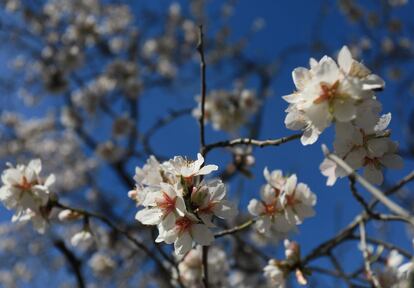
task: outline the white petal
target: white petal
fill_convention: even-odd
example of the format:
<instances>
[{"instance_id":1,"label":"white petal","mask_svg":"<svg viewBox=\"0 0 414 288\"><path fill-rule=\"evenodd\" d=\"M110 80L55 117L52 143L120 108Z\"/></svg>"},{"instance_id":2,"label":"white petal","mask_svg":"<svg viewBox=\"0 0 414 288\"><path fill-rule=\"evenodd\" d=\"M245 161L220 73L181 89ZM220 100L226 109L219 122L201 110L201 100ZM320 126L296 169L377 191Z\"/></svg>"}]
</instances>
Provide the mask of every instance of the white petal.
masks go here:
<instances>
[{"instance_id":1,"label":"white petal","mask_svg":"<svg viewBox=\"0 0 414 288\"><path fill-rule=\"evenodd\" d=\"M267 185L263 186L260 192L262 200L267 204L269 204L273 203L276 197L276 191L270 185Z\"/></svg>"},{"instance_id":2,"label":"white petal","mask_svg":"<svg viewBox=\"0 0 414 288\"><path fill-rule=\"evenodd\" d=\"M262 203L256 199L251 199L248 205L248 209L249 213L255 216L258 216L264 213L264 207Z\"/></svg>"},{"instance_id":3,"label":"white petal","mask_svg":"<svg viewBox=\"0 0 414 288\"><path fill-rule=\"evenodd\" d=\"M347 46L343 46L338 55L338 63L341 69L347 74L350 72L352 65L352 64L354 61L352 57L351 53Z\"/></svg>"},{"instance_id":4,"label":"white petal","mask_svg":"<svg viewBox=\"0 0 414 288\"><path fill-rule=\"evenodd\" d=\"M376 139L372 139L367 142L367 147L369 156L374 157L380 157L384 155L388 150L389 140L390 142L389 138L374 138Z\"/></svg>"},{"instance_id":5,"label":"white petal","mask_svg":"<svg viewBox=\"0 0 414 288\"><path fill-rule=\"evenodd\" d=\"M160 223L163 215L160 209L154 208L146 208L137 212L136 217L135 215L136 220L140 221L142 224L147 225L156 225Z\"/></svg>"},{"instance_id":6,"label":"white petal","mask_svg":"<svg viewBox=\"0 0 414 288\"><path fill-rule=\"evenodd\" d=\"M257 230L261 233L267 233L265 232L269 231L271 223L269 217L261 217L260 219L256 221L255 226Z\"/></svg>"},{"instance_id":7,"label":"white petal","mask_svg":"<svg viewBox=\"0 0 414 288\"><path fill-rule=\"evenodd\" d=\"M187 252L191 250L192 246L192 239L189 233L187 232L183 232L185 233L180 234L174 243L175 252L178 256L182 256L186 254Z\"/></svg>"},{"instance_id":8,"label":"white petal","mask_svg":"<svg viewBox=\"0 0 414 288\"><path fill-rule=\"evenodd\" d=\"M297 93L293 93L291 94L282 96L282 100L283 98L286 102L291 103L298 103L298 102L302 101L301 97L298 96L301 95Z\"/></svg>"},{"instance_id":9,"label":"white petal","mask_svg":"<svg viewBox=\"0 0 414 288\"><path fill-rule=\"evenodd\" d=\"M387 114L382 115L378 121L374 129L374 131L380 132L378 131L383 131L388 127L390 122L391 122L392 117L391 113L387 113Z\"/></svg>"},{"instance_id":10,"label":"white petal","mask_svg":"<svg viewBox=\"0 0 414 288\"><path fill-rule=\"evenodd\" d=\"M205 175L209 174L214 171L218 170L218 166L216 165L207 165L205 166L199 170L198 175Z\"/></svg>"},{"instance_id":11,"label":"white petal","mask_svg":"<svg viewBox=\"0 0 414 288\"><path fill-rule=\"evenodd\" d=\"M34 171L38 176L40 173L42 168L41 161L40 159L35 159L30 161L27 167L31 170Z\"/></svg>"},{"instance_id":12,"label":"white petal","mask_svg":"<svg viewBox=\"0 0 414 288\"><path fill-rule=\"evenodd\" d=\"M366 156L366 152L364 148L357 148L359 149L355 149L350 152L345 159L345 162L355 170L359 168L364 164L364 160Z\"/></svg>"},{"instance_id":13,"label":"white petal","mask_svg":"<svg viewBox=\"0 0 414 288\"><path fill-rule=\"evenodd\" d=\"M322 131L330 125L332 120L332 117L329 111L329 106L326 100L322 103L316 104L309 107L304 111L309 120L315 128L316 128L320 131Z\"/></svg>"},{"instance_id":14,"label":"white petal","mask_svg":"<svg viewBox=\"0 0 414 288\"><path fill-rule=\"evenodd\" d=\"M315 212L312 206L309 206L301 203L297 205L295 205L295 211L299 218L302 220L305 218L311 217L315 215Z\"/></svg>"},{"instance_id":15,"label":"white petal","mask_svg":"<svg viewBox=\"0 0 414 288\"><path fill-rule=\"evenodd\" d=\"M275 227L277 230L278 231L283 232L285 233L290 231L294 225L293 222L289 222L287 218L283 215L278 215L280 216L275 217L274 222ZM294 217L295 216L291 217L294 218ZM292 221L294 221L293 218Z\"/></svg>"},{"instance_id":16,"label":"white petal","mask_svg":"<svg viewBox=\"0 0 414 288\"><path fill-rule=\"evenodd\" d=\"M49 178L48 176L44 184L44 185L48 187L52 185L54 182L55 184L56 178L54 174L50 174L52 175L49 175Z\"/></svg>"},{"instance_id":17,"label":"white petal","mask_svg":"<svg viewBox=\"0 0 414 288\"><path fill-rule=\"evenodd\" d=\"M229 202L224 200L214 206L213 211L216 216L223 219L230 219L237 215L238 212L234 204L234 203Z\"/></svg>"},{"instance_id":18,"label":"white petal","mask_svg":"<svg viewBox=\"0 0 414 288\"><path fill-rule=\"evenodd\" d=\"M309 127L304 131L302 136L301 137L301 141L302 145L307 146L305 145L310 145L316 142L317 141L320 134L320 131L315 128L314 128Z\"/></svg>"},{"instance_id":19,"label":"white petal","mask_svg":"<svg viewBox=\"0 0 414 288\"><path fill-rule=\"evenodd\" d=\"M195 169L198 170L204 162L204 160L203 156L199 153L197 155L197 160L193 163L192 164Z\"/></svg>"},{"instance_id":20,"label":"white petal","mask_svg":"<svg viewBox=\"0 0 414 288\"><path fill-rule=\"evenodd\" d=\"M211 197L209 197L213 200L217 201L221 200L225 197L226 191L226 186L220 181L216 182L218 183L213 183L217 185L213 187L212 188L210 184L209 186L211 187L210 189Z\"/></svg>"},{"instance_id":21,"label":"white petal","mask_svg":"<svg viewBox=\"0 0 414 288\"><path fill-rule=\"evenodd\" d=\"M373 184L379 185L382 184L383 180L382 170L378 169L373 165L367 165L364 170L364 176L367 180Z\"/></svg>"},{"instance_id":22,"label":"white petal","mask_svg":"<svg viewBox=\"0 0 414 288\"><path fill-rule=\"evenodd\" d=\"M215 227L214 223L212 221L212 217L213 215L209 213L199 213L198 215L204 224L209 227Z\"/></svg>"},{"instance_id":23,"label":"white petal","mask_svg":"<svg viewBox=\"0 0 414 288\"><path fill-rule=\"evenodd\" d=\"M345 101L339 100L338 102L338 100L334 102L334 115L335 119L341 122L348 122L355 118L356 114L356 108L352 100L350 99Z\"/></svg>"},{"instance_id":24,"label":"white petal","mask_svg":"<svg viewBox=\"0 0 414 288\"><path fill-rule=\"evenodd\" d=\"M304 89L306 84L308 83L311 78L311 75L308 69L301 67L294 69L292 73L292 77L295 85L298 90L302 90Z\"/></svg>"},{"instance_id":25,"label":"white petal","mask_svg":"<svg viewBox=\"0 0 414 288\"><path fill-rule=\"evenodd\" d=\"M304 119L303 115L296 111L292 111L287 114L284 121L286 127L291 130L299 130L303 129L306 125L306 121Z\"/></svg>"},{"instance_id":26,"label":"white petal","mask_svg":"<svg viewBox=\"0 0 414 288\"><path fill-rule=\"evenodd\" d=\"M362 88L365 90L376 90L384 88L385 84L384 80L377 75L373 74L366 76L366 79L364 79Z\"/></svg>"},{"instance_id":27,"label":"white petal","mask_svg":"<svg viewBox=\"0 0 414 288\"><path fill-rule=\"evenodd\" d=\"M297 181L297 176L294 174L287 179L283 191L288 194L293 194L294 190L295 192Z\"/></svg>"},{"instance_id":28,"label":"white petal","mask_svg":"<svg viewBox=\"0 0 414 288\"><path fill-rule=\"evenodd\" d=\"M161 225L167 230L171 229L175 226L176 218L175 214L172 212L171 212L164 216L164 217L161 222Z\"/></svg>"},{"instance_id":29,"label":"white petal","mask_svg":"<svg viewBox=\"0 0 414 288\"><path fill-rule=\"evenodd\" d=\"M328 159L324 159L324 161L320 164L319 168L324 176L328 177L326 184L328 186L333 186L335 183L337 179L335 172L336 166L335 162L332 161Z\"/></svg>"},{"instance_id":30,"label":"white petal","mask_svg":"<svg viewBox=\"0 0 414 288\"><path fill-rule=\"evenodd\" d=\"M388 168L396 169L400 169L403 168L403 158L400 156L396 154L387 154L380 158L380 162L385 166Z\"/></svg>"},{"instance_id":31,"label":"white petal","mask_svg":"<svg viewBox=\"0 0 414 288\"><path fill-rule=\"evenodd\" d=\"M186 213L187 212L185 202L181 196L177 196L175 204L176 212L177 212L179 216L184 216Z\"/></svg>"}]
</instances>

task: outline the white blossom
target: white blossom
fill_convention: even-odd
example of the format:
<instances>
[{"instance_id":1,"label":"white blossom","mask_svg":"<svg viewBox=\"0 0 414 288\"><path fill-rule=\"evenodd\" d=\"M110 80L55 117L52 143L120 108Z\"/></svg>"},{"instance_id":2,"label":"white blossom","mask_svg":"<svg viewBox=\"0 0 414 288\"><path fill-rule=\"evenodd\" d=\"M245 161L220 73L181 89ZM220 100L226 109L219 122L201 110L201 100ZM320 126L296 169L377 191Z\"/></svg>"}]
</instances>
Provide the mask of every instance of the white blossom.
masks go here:
<instances>
[{"instance_id":1,"label":"white blossom","mask_svg":"<svg viewBox=\"0 0 414 288\"><path fill-rule=\"evenodd\" d=\"M202 167L204 160L203 156L199 152L197 155L197 160L194 161L188 160L180 156L175 157L167 163L167 168L173 173L178 176L180 176L186 179L191 179L196 176L201 175L206 175L218 169L218 166L214 165L206 165Z\"/></svg>"},{"instance_id":2,"label":"white blossom","mask_svg":"<svg viewBox=\"0 0 414 288\"><path fill-rule=\"evenodd\" d=\"M316 203L316 196L312 193L307 185L303 183L297 183L297 178L294 174L289 177L284 177L281 170L276 170L270 173L266 167L263 172L267 182L261 189L261 200L253 199L249 202L248 207L250 214L257 217L255 225L260 233L268 233L271 231L277 231L283 235L295 230L297 225L301 224L305 218L313 216L315 214L313 207Z\"/></svg>"},{"instance_id":3,"label":"white blossom","mask_svg":"<svg viewBox=\"0 0 414 288\"><path fill-rule=\"evenodd\" d=\"M362 168L364 169L364 177L373 184L381 184L383 181L382 171L384 167L389 168L398 169L403 166L403 159L397 154L398 146L396 142L392 141L386 133L386 129L391 119L391 115L387 114L379 118L374 126L369 129L364 130L355 126L351 123L336 123L336 136L334 144L335 152L342 159L355 170ZM320 166L322 174L328 177L327 185L333 185L338 177L343 177L347 175L344 170L339 167L331 160L325 159Z\"/></svg>"},{"instance_id":4,"label":"white blossom","mask_svg":"<svg viewBox=\"0 0 414 288\"><path fill-rule=\"evenodd\" d=\"M263 270L264 271L264 275L268 281L272 288L273 287L278 288L282 288L286 287L285 284L286 279L285 278L285 274L283 270L279 268L278 262L276 260L273 259L269 260L268 265L265 266Z\"/></svg>"},{"instance_id":5,"label":"white blossom","mask_svg":"<svg viewBox=\"0 0 414 288\"><path fill-rule=\"evenodd\" d=\"M289 220L289 222L294 223L297 225L302 223L305 218L311 217L315 215L313 207L316 203L316 195L312 193L308 186L303 183L297 183L297 179L296 175L291 175L286 181L282 196L282 203L285 208L286 216Z\"/></svg>"},{"instance_id":6,"label":"white blossom","mask_svg":"<svg viewBox=\"0 0 414 288\"><path fill-rule=\"evenodd\" d=\"M48 203L50 195L50 186L54 183L55 179L53 174L45 179L41 178L40 174L42 169L41 161L37 159L35 160L31 160L28 165L18 165L14 167L9 164L9 168L2 172L2 178L3 185L0 189L0 201L9 209L14 209L15 211L12 221L24 221L31 220L40 233L44 232L46 213L46 204Z\"/></svg>"},{"instance_id":7,"label":"white blossom","mask_svg":"<svg viewBox=\"0 0 414 288\"><path fill-rule=\"evenodd\" d=\"M136 215L136 219L145 225L156 225L160 224L166 229L173 227L177 219L177 217L184 216L186 212L186 207L183 199L181 193L177 193L176 189L169 184L164 183L160 183L160 191L153 192L146 195L145 199L142 204L145 208L139 211Z\"/></svg>"},{"instance_id":8,"label":"white blossom","mask_svg":"<svg viewBox=\"0 0 414 288\"><path fill-rule=\"evenodd\" d=\"M208 246L214 241L214 237L213 233L209 230L207 226L199 222L196 216L188 213L183 217L177 219L173 228L169 230L165 230L162 225L158 226L159 231L159 235L156 240L156 242L164 242L168 244L174 243L175 252L178 256L182 256L186 254L193 246L193 242L194 242L203 246Z\"/></svg>"},{"instance_id":9,"label":"white blossom","mask_svg":"<svg viewBox=\"0 0 414 288\"><path fill-rule=\"evenodd\" d=\"M92 256L88 262L88 264L91 268L95 274L102 276L108 275L108 273L111 273L116 267L116 263L111 257L104 253L100 252L95 252Z\"/></svg>"},{"instance_id":10,"label":"white blossom","mask_svg":"<svg viewBox=\"0 0 414 288\"><path fill-rule=\"evenodd\" d=\"M228 91L224 90L213 90L206 96L205 107L205 117L206 121L211 122L215 130L223 130L227 132L234 133L247 123L250 118L257 110L261 102L257 98L255 93L251 90L245 89L243 90ZM193 116L197 118L200 117L201 111L201 97L196 97L197 101L199 102L199 106L193 112Z\"/></svg>"},{"instance_id":11,"label":"white blossom","mask_svg":"<svg viewBox=\"0 0 414 288\"><path fill-rule=\"evenodd\" d=\"M376 272L379 281L382 287L399 288L408 288L413 276L414 270L414 265L411 261L403 264L405 258L396 250L391 250L387 258L384 266L382 270L377 269Z\"/></svg>"},{"instance_id":12,"label":"white blossom","mask_svg":"<svg viewBox=\"0 0 414 288\"><path fill-rule=\"evenodd\" d=\"M364 65L354 60L351 55L348 48L345 45L341 50L338 57L338 64L330 57L324 56L319 62L312 58L310 62L310 69L301 67L294 70L292 74L297 91L292 94L282 97L290 104L286 111L287 115L285 121L286 126L290 129L297 130L304 130L301 140L303 145L313 144L322 132L334 121L341 122L349 122L357 117L357 106L366 99L373 99L374 95L373 90L380 89L384 86L383 80L369 71Z\"/></svg>"},{"instance_id":13,"label":"white blossom","mask_svg":"<svg viewBox=\"0 0 414 288\"><path fill-rule=\"evenodd\" d=\"M224 184L221 180L211 180L213 181L202 182L195 188L191 194L191 201L196 208L195 210L203 222L205 224L210 227L214 227L214 224L212 222L212 217L215 216L222 219L230 219L237 214L237 210L235 206L230 201L224 200L226 193L226 188Z\"/></svg>"},{"instance_id":14,"label":"white blossom","mask_svg":"<svg viewBox=\"0 0 414 288\"><path fill-rule=\"evenodd\" d=\"M81 244L88 245L92 243L93 239L93 237L91 233L88 229L84 229L76 233L71 237L70 241L71 245L75 247L80 245Z\"/></svg>"},{"instance_id":15,"label":"white blossom","mask_svg":"<svg viewBox=\"0 0 414 288\"><path fill-rule=\"evenodd\" d=\"M190 288L197 288L203 285L203 275L202 252L201 246L197 246L197 247L188 252L179 263L178 267L180 279L184 286ZM227 282L227 275L229 271L229 265L226 253L221 249L217 247L211 247L208 251L208 257L209 285L213 287L223 287Z\"/></svg>"}]
</instances>

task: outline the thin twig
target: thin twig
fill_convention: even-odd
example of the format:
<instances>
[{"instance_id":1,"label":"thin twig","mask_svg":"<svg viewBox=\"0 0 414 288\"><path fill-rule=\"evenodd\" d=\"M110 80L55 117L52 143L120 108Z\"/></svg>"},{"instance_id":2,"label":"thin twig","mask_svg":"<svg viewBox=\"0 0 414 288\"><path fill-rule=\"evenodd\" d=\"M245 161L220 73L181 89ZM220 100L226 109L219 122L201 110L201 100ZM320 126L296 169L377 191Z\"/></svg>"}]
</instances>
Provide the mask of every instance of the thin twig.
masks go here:
<instances>
[{"instance_id":1,"label":"thin twig","mask_svg":"<svg viewBox=\"0 0 414 288\"><path fill-rule=\"evenodd\" d=\"M199 40L197 46L197 50L200 56L200 62L201 84L201 114L199 119L200 131L200 143L202 150L201 148L202 155L205 145L205 112L206 90L206 68L204 52L204 42L203 26L199 24Z\"/></svg>"},{"instance_id":2,"label":"thin twig","mask_svg":"<svg viewBox=\"0 0 414 288\"><path fill-rule=\"evenodd\" d=\"M373 287L377 288L381 288L382 287L379 281L373 272L371 268L371 264L370 257L367 245L366 238L365 225L363 220L362 219L359 223L360 235L361 244L361 248L364 260L365 268L367 275L368 273L368 278L372 283Z\"/></svg>"},{"instance_id":3,"label":"thin twig","mask_svg":"<svg viewBox=\"0 0 414 288\"><path fill-rule=\"evenodd\" d=\"M350 188L353 195L355 199L359 202L366 212L369 215L373 218L378 219L380 219L380 214L373 211L371 209L369 206L369 205L359 193L355 186L356 184L355 178L353 176L349 176L350 184Z\"/></svg>"},{"instance_id":4,"label":"thin twig","mask_svg":"<svg viewBox=\"0 0 414 288\"><path fill-rule=\"evenodd\" d=\"M255 220L249 220L244 223L240 225L233 227L233 228L221 231L215 234L215 238L218 238L226 235L233 234L240 231L245 229L249 227L254 223L255 223Z\"/></svg>"},{"instance_id":5,"label":"thin twig","mask_svg":"<svg viewBox=\"0 0 414 288\"><path fill-rule=\"evenodd\" d=\"M200 56L200 65L201 87L201 112L199 120L200 130L200 153L205 157L205 145L206 147L205 138L205 112L206 90L206 68L204 52L204 41L203 26L199 24L199 38L197 46L197 50ZM204 271L203 279L204 287L207 288L209 287L208 278L208 247L204 245L202 251L203 273Z\"/></svg>"},{"instance_id":6,"label":"thin twig","mask_svg":"<svg viewBox=\"0 0 414 288\"><path fill-rule=\"evenodd\" d=\"M271 146L278 146L282 144L293 140L298 139L302 136L301 132L300 134L296 134L284 137L277 139L263 140L259 140L248 138L240 138L232 140L222 141L210 144L205 147L205 151L204 152L206 153L213 149L220 147L231 147L239 145L251 145L260 147Z\"/></svg>"}]
</instances>

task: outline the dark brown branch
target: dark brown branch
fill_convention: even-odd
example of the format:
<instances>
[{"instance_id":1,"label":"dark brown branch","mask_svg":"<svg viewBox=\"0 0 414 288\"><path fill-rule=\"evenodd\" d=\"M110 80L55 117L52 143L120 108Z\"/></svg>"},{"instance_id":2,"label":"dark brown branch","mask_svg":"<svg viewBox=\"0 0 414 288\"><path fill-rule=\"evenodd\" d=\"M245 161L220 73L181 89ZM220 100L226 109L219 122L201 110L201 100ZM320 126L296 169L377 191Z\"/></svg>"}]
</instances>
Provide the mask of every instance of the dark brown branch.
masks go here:
<instances>
[{"instance_id":1,"label":"dark brown branch","mask_svg":"<svg viewBox=\"0 0 414 288\"><path fill-rule=\"evenodd\" d=\"M278 139L266 140L259 140L247 138L241 138L232 140L222 141L210 144L206 146L204 150L205 154L206 154L213 149L221 147L233 147L239 145L251 145L260 147L271 146L278 146L285 143L293 140L298 139L302 136L301 132L300 134L296 134L284 137Z\"/></svg>"},{"instance_id":2,"label":"dark brown branch","mask_svg":"<svg viewBox=\"0 0 414 288\"><path fill-rule=\"evenodd\" d=\"M203 26L199 24L199 40L197 46L197 50L200 56L200 62L201 84L201 112L199 120L200 130L200 137L201 153L204 154L205 140L205 111L206 89L206 68L204 52L204 42Z\"/></svg>"},{"instance_id":3,"label":"dark brown branch","mask_svg":"<svg viewBox=\"0 0 414 288\"><path fill-rule=\"evenodd\" d=\"M76 256L65 244L61 239L57 239L53 241L54 246L61 252L67 261L76 278L78 286L78 288L83 288L85 287L85 283L84 278L82 272L82 263Z\"/></svg>"}]
</instances>

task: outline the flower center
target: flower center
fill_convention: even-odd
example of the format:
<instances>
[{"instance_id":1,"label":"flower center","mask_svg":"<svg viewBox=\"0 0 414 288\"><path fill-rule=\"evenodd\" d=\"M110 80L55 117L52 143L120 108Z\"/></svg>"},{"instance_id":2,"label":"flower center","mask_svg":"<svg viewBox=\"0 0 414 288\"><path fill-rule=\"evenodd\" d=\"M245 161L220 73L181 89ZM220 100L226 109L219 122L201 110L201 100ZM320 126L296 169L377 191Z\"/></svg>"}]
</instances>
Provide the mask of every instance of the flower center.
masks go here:
<instances>
[{"instance_id":1,"label":"flower center","mask_svg":"<svg viewBox=\"0 0 414 288\"><path fill-rule=\"evenodd\" d=\"M207 206L202 208L199 208L198 211L202 213L210 213L212 212L214 207L217 204L214 202L209 202Z\"/></svg>"},{"instance_id":2,"label":"flower center","mask_svg":"<svg viewBox=\"0 0 414 288\"><path fill-rule=\"evenodd\" d=\"M190 228L193 223L189 218L185 217L181 218L176 221L176 225L180 234L190 229Z\"/></svg>"},{"instance_id":3,"label":"flower center","mask_svg":"<svg viewBox=\"0 0 414 288\"><path fill-rule=\"evenodd\" d=\"M326 83L321 83L320 85L321 89L321 93L318 98L313 101L314 104L319 104L324 102L325 101L331 101L336 96L338 87L339 85L339 81L336 81L334 84L330 85Z\"/></svg>"},{"instance_id":4,"label":"flower center","mask_svg":"<svg viewBox=\"0 0 414 288\"><path fill-rule=\"evenodd\" d=\"M381 164L379 160L377 159L379 158L373 158L365 157L364 160L363 166L372 165L377 168L380 168Z\"/></svg>"},{"instance_id":5,"label":"flower center","mask_svg":"<svg viewBox=\"0 0 414 288\"><path fill-rule=\"evenodd\" d=\"M293 206L301 202L297 199L295 197L294 193L291 195L287 195L286 198L286 205L289 206Z\"/></svg>"},{"instance_id":6,"label":"flower center","mask_svg":"<svg viewBox=\"0 0 414 288\"><path fill-rule=\"evenodd\" d=\"M278 211L276 205L276 201L273 201L275 202L269 204L263 203L265 208L265 214L270 216L276 214Z\"/></svg>"},{"instance_id":7,"label":"flower center","mask_svg":"<svg viewBox=\"0 0 414 288\"><path fill-rule=\"evenodd\" d=\"M163 200L156 203L159 209L160 208L166 214L168 214L174 211L176 202L176 197L171 198L167 193L163 192Z\"/></svg>"},{"instance_id":8,"label":"flower center","mask_svg":"<svg viewBox=\"0 0 414 288\"><path fill-rule=\"evenodd\" d=\"M29 182L25 176L22 177L22 182L16 185L15 187L20 189L26 191L30 190L32 187L33 186L38 184L36 180L32 183Z\"/></svg>"}]
</instances>

